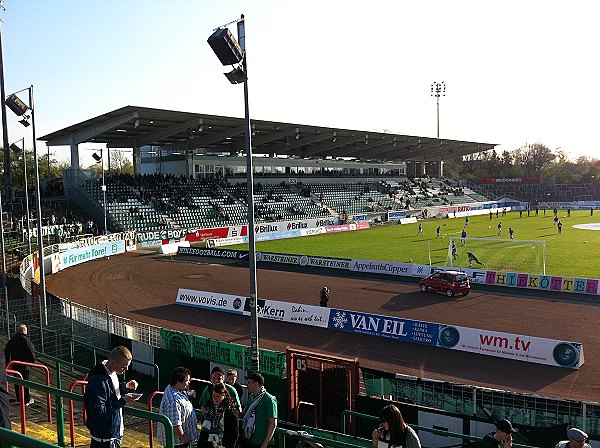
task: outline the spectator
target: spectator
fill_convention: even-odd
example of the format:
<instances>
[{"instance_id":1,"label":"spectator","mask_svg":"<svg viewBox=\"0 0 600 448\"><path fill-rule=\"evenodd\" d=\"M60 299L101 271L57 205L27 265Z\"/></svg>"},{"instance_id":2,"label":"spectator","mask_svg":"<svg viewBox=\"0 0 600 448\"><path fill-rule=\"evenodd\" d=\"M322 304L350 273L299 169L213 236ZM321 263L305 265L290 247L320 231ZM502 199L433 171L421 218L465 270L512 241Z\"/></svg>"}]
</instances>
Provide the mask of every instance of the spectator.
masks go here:
<instances>
[{"instance_id":1,"label":"spectator","mask_svg":"<svg viewBox=\"0 0 600 448\"><path fill-rule=\"evenodd\" d=\"M198 439L198 428L196 416L193 406L188 396L187 391L191 377L191 373L189 369L185 367L177 367L171 373L170 383L165 390L160 405L160 413L168 417L173 426L175 438L175 448L189 448L191 444ZM157 440L161 445L166 446L165 425L157 424Z\"/></svg>"},{"instance_id":2,"label":"spectator","mask_svg":"<svg viewBox=\"0 0 600 448\"><path fill-rule=\"evenodd\" d=\"M567 431L568 440L562 441L557 444L555 448L592 448L588 442L588 435L583 431L577 428L572 428Z\"/></svg>"},{"instance_id":3,"label":"spectator","mask_svg":"<svg viewBox=\"0 0 600 448\"><path fill-rule=\"evenodd\" d=\"M135 396L127 395L127 391L135 391L138 385L136 380L131 380L127 383L119 381L118 376L124 373L128 368L132 359L132 355L126 347L118 346L111 351L108 360L99 363L91 369L88 375L88 382L84 396L84 405L88 417L86 425L90 432L91 440L90 448L118 448L121 444L124 426L122 409L126 404L130 404L139 399L139 395Z\"/></svg>"},{"instance_id":4,"label":"spectator","mask_svg":"<svg viewBox=\"0 0 600 448\"><path fill-rule=\"evenodd\" d=\"M251 373L246 377L248 390L250 395L244 413L241 426L242 433L241 442L241 448L267 448L274 434L277 424L277 402L275 397L267 392L264 386L264 377L259 373Z\"/></svg>"},{"instance_id":5,"label":"spectator","mask_svg":"<svg viewBox=\"0 0 600 448\"><path fill-rule=\"evenodd\" d=\"M321 291L320 292L320 306L323 307L328 307L329 297L329 291L327 287L323 287Z\"/></svg>"},{"instance_id":6,"label":"spectator","mask_svg":"<svg viewBox=\"0 0 600 448\"><path fill-rule=\"evenodd\" d=\"M231 397L224 383L217 383L212 390L212 398L205 408L204 419L197 448L215 448L219 447L228 448L236 448L239 437L239 413L237 405Z\"/></svg>"},{"instance_id":7,"label":"spectator","mask_svg":"<svg viewBox=\"0 0 600 448\"><path fill-rule=\"evenodd\" d=\"M203 391L200 397L200 405L202 413L206 412L205 411L205 406L210 403L212 390L215 385L219 383L224 383L225 371L221 367L217 366L212 369L211 374L211 385L207 386ZM225 384L230 396L238 406L241 410L240 401L236 389L232 386L228 384Z\"/></svg>"},{"instance_id":8,"label":"spectator","mask_svg":"<svg viewBox=\"0 0 600 448\"><path fill-rule=\"evenodd\" d=\"M372 444L374 448L421 448L420 441L415 431L406 424L399 409L393 405L388 405L382 409L380 415L381 425L372 432Z\"/></svg>"},{"instance_id":9,"label":"spectator","mask_svg":"<svg viewBox=\"0 0 600 448\"><path fill-rule=\"evenodd\" d=\"M240 400L241 405L244 406L245 402L243 398L244 396L244 390L241 384L237 381L238 373L236 369L229 369L227 373L227 383L235 389L237 393Z\"/></svg>"},{"instance_id":10,"label":"spectator","mask_svg":"<svg viewBox=\"0 0 600 448\"><path fill-rule=\"evenodd\" d=\"M35 363L35 350L33 345L27 334L28 330L27 325L21 324L18 328L16 333L8 342L4 350L5 360L7 365L10 361L18 361L31 363ZM29 366L14 364L11 369L19 371L25 380L29 380L30 372ZM25 387L24 390L24 398L26 406L30 405L35 402L30 396L30 389ZM21 386L15 385L15 390L18 401L20 396L19 390Z\"/></svg>"},{"instance_id":11,"label":"spectator","mask_svg":"<svg viewBox=\"0 0 600 448\"><path fill-rule=\"evenodd\" d=\"M513 427L510 421L506 419L500 419L496 424L496 431L488 434L482 439L482 448L512 448L512 434L516 432Z\"/></svg>"}]
</instances>

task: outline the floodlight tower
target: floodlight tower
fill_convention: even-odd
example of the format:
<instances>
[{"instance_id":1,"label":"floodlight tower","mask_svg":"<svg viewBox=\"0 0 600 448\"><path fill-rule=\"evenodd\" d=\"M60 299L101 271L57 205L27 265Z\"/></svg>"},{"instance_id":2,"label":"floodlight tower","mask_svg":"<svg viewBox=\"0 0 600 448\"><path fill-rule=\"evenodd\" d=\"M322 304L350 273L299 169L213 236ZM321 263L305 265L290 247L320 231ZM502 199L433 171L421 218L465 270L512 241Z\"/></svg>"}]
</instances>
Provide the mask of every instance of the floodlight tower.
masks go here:
<instances>
[{"instance_id":1,"label":"floodlight tower","mask_svg":"<svg viewBox=\"0 0 600 448\"><path fill-rule=\"evenodd\" d=\"M433 82L431 85L431 96L436 98L437 108L437 138L441 137L440 136L439 127L440 117L439 113L440 109L440 97L445 96L446 86L444 82Z\"/></svg>"},{"instance_id":2,"label":"floodlight tower","mask_svg":"<svg viewBox=\"0 0 600 448\"><path fill-rule=\"evenodd\" d=\"M248 219L249 266L250 276L250 294L249 299L251 318L251 356L252 370L258 372L260 367L258 329L257 300L256 261L255 233L254 228L253 173L250 118L249 111L247 65L247 54L245 44L245 25L244 14L239 19L235 20L216 29L207 41L223 66L233 66L233 71L224 74L232 84L244 83L245 123L244 127L247 175ZM227 27L233 23L237 23L238 43Z\"/></svg>"}]
</instances>

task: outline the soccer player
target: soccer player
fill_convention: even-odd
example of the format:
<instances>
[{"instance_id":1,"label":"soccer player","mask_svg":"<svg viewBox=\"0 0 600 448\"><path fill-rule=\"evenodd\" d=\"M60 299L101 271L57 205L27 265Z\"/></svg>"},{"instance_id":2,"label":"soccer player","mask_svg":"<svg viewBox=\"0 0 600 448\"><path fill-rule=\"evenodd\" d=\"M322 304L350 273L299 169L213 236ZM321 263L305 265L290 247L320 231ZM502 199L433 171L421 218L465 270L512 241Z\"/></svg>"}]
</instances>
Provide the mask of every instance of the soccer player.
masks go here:
<instances>
[{"instance_id":1,"label":"soccer player","mask_svg":"<svg viewBox=\"0 0 600 448\"><path fill-rule=\"evenodd\" d=\"M457 249L457 247L455 241L452 241L451 251L452 253L452 257L454 261L458 256Z\"/></svg>"},{"instance_id":2,"label":"soccer player","mask_svg":"<svg viewBox=\"0 0 600 448\"><path fill-rule=\"evenodd\" d=\"M471 252L468 251L466 252L468 257L470 267L472 266L472 262L474 261L480 265L484 266L484 264L480 262L475 254Z\"/></svg>"},{"instance_id":3,"label":"soccer player","mask_svg":"<svg viewBox=\"0 0 600 448\"><path fill-rule=\"evenodd\" d=\"M497 229L498 227L498 235L501 235L502 231L502 222L501 220L498 224Z\"/></svg>"},{"instance_id":4,"label":"soccer player","mask_svg":"<svg viewBox=\"0 0 600 448\"><path fill-rule=\"evenodd\" d=\"M465 218L465 227L468 228L469 226L469 218L467 215Z\"/></svg>"},{"instance_id":5,"label":"soccer player","mask_svg":"<svg viewBox=\"0 0 600 448\"><path fill-rule=\"evenodd\" d=\"M423 229L422 228L422 223L419 223L418 230L418 236L421 236L422 234Z\"/></svg>"},{"instance_id":6,"label":"soccer player","mask_svg":"<svg viewBox=\"0 0 600 448\"><path fill-rule=\"evenodd\" d=\"M441 226L438 226L436 230L436 234L437 236L435 237L439 239L440 238L441 230Z\"/></svg>"},{"instance_id":7,"label":"soccer player","mask_svg":"<svg viewBox=\"0 0 600 448\"><path fill-rule=\"evenodd\" d=\"M561 234L562 232L562 223L559 219L557 224L558 230L558 234Z\"/></svg>"},{"instance_id":8,"label":"soccer player","mask_svg":"<svg viewBox=\"0 0 600 448\"><path fill-rule=\"evenodd\" d=\"M510 239L513 239L514 241L514 229L511 228L513 227L509 227L509 233Z\"/></svg>"},{"instance_id":9,"label":"soccer player","mask_svg":"<svg viewBox=\"0 0 600 448\"><path fill-rule=\"evenodd\" d=\"M464 228L461 234L461 244L462 246L466 245L467 232Z\"/></svg>"}]
</instances>

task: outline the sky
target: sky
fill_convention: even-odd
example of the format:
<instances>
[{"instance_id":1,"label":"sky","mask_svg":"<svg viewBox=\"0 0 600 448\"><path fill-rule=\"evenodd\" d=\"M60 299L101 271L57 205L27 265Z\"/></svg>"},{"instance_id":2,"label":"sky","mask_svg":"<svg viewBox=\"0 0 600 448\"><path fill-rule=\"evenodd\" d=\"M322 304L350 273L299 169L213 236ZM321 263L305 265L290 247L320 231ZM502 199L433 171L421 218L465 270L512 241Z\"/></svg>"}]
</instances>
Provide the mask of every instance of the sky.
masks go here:
<instances>
[{"instance_id":1,"label":"sky","mask_svg":"<svg viewBox=\"0 0 600 448\"><path fill-rule=\"evenodd\" d=\"M497 151L514 149L526 144L541 143L552 149L563 148L572 159L584 155L600 159L600 143L595 134L598 123L600 60L598 56L600 3L595 0L574 1L396 0L355 1L351 0L301 1L271 0L4 0L5 11L0 11L6 94L33 85L37 138L127 105L240 117L244 117L243 85L231 85L223 75L227 68L222 66L206 42L214 29L245 15L250 117L256 119L431 137L436 137L436 101L429 92L433 82L445 82L447 94L440 99L440 138L499 144ZM9 110L9 142L25 137L27 149L32 147L31 128L23 128ZM69 147L51 147L51 151L58 160L69 159ZM82 166L92 164L91 151L81 151ZM38 150L46 152L45 144L38 141Z\"/></svg>"}]
</instances>

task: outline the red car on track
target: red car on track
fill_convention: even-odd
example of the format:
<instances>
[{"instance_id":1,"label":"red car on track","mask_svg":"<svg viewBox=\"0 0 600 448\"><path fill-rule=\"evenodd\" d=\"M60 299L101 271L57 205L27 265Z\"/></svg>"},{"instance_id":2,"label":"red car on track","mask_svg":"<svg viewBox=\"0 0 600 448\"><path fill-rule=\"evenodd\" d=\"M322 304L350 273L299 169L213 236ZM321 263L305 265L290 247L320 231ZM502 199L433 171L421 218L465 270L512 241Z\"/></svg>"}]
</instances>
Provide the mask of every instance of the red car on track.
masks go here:
<instances>
[{"instance_id":1,"label":"red car on track","mask_svg":"<svg viewBox=\"0 0 600 448\"><path fill-rule=\"evenodd\" d=\"M448 297L452 297L458 294L465 296L470 292L470 283L467 274L463 272L447 270L448 271L438 271L426 278L421 279L419 283L420 290L424 292L432 290L445 293Z\"/></svg>"}]
</instances>

